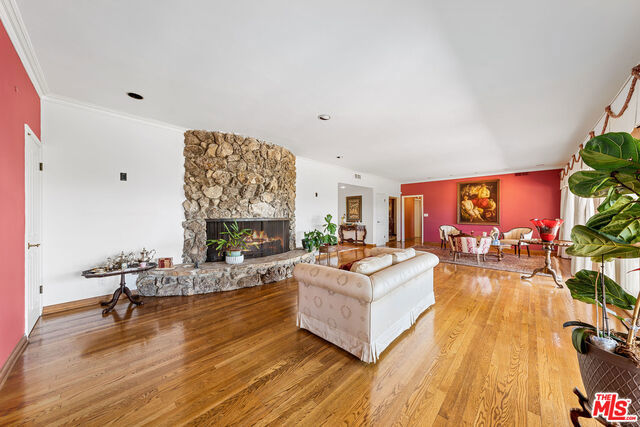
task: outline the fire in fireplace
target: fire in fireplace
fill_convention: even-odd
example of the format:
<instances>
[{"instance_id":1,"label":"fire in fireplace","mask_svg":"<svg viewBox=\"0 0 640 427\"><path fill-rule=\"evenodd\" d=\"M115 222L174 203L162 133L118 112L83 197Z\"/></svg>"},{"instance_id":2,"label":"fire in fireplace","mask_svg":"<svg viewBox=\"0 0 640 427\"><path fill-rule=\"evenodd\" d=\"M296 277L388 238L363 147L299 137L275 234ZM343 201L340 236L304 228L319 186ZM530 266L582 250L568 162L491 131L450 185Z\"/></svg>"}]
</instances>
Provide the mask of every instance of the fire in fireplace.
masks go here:
<instances>
[{"instance_id":1,"label":"fire in fireplace","mask_svg":"<svg viewBox=\"0 0 640 427\"><path fill-rule=\"evenodd\" d=\"M289 251L289 219L240 218L236 219L221 218L219 219L206 219L206 226L207 240L223 238L224 224L230 225L236 220L241 229L247 228L252 230L251 236L247 238L248 249L243 251L245 258L255 258L278 254ZM207 250L207 261L213 262L224 260L224 254L218 254L214 247L209 246Z\"/></svg>"}]
</instances>

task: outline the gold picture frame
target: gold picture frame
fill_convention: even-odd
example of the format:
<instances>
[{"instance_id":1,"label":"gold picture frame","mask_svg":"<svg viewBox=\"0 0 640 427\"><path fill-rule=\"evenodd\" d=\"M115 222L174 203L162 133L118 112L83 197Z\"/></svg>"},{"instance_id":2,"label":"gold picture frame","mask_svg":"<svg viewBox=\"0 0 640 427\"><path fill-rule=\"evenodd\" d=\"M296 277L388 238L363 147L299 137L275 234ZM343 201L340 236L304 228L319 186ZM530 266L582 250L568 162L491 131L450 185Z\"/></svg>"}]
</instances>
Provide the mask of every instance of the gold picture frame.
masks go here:
<instances>
[{"instance_id":1,"label":"gold picture frame","mask_svg":"<svg viewBox=\"0 0 640 427\"><path fill-rule=\"evenodd\" d=\"M346 199L346 222L362 222L362 196L347 196Z\"/></svg>"},{"instance_id":2,"label":"gold picture frame","mask_svg":"<svg viewBox=\"0 0 640 427\"><path fill-rule=\"evenodd\" d=\"M494 179L492 180L470 181L457 183L457 224L492 225L500 225L500 179Z\"/></svg>"}]
</instances>

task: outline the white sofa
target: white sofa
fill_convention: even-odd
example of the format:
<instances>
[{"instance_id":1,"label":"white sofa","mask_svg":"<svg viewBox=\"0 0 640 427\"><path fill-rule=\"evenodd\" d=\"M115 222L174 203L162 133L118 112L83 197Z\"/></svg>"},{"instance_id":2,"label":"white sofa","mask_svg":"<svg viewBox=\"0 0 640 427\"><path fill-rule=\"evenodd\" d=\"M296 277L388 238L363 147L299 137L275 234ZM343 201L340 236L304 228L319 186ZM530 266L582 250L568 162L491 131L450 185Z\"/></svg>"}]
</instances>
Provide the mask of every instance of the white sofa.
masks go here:
<instances>
[{"instance_id":1,"label":"white sofa","mask_svg":"<svg viewBox=\"0 0 640 427\"><path fill-rule=\"evenodd\" d=\"M292 275L299 281L298 294L298 308L297 325L317 335L351 353L367 363L376 362L380 354L404 331L411 327L422 312L435 303L433 288L433 269L439 262L438 256L425 252L416 252L416 256L383 269L368 276L361 274L320 265L297 264ZM370 255L374 256L403 250L391 248L372 248Z\"/></svg>"}]
</instances>

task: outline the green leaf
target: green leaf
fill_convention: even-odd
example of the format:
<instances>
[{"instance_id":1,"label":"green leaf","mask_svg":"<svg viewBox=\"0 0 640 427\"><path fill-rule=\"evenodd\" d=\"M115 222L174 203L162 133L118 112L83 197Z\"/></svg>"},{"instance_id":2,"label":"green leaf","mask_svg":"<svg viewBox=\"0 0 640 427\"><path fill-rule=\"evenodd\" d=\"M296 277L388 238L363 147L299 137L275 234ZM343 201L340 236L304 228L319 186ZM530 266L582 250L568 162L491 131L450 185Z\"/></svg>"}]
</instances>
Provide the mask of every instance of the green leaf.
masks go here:
<instances>
[{"instance_id":1,"label":"green leaf","mask_svg":"<svg viewBox=\"0 0 640 427\"><path fill-rule=\"evenodd\" d=\"M616 200L610 208L602 212L599 212L590 218L585 225L588 227L598 231L609 224L614 217L623 211L636 210L640 213L640 207L630 196L622 196L617 200Z\"/></svg>"},{"instance_id":2,"label":"green leaf","mask_svg":"<svg viewBox=\"0 0 640 427\"><path fill-rule=\"evenodd\" d=\"M610 187L608 193L606 197L601 204L597 207L598 212L603 212L607 210L612 207L615 202L621 197L622 197L621 192L617 191L617 187Z\"/></svg>"},{"instance_id":3,"label":"green leaf","mask_svg":"<svg viewBox=\"0 0 640 427\"><path fill-rule=\"evenodd\" d=\"M573 278L567 280L566 284L570 291L573 298L580 301L590 304L596 304L595 295L595 288L597 285L599 295L601 290L601 273L596 271L586 270L581 270L575 274ZM624 291L616 282L605 275L604 279L606 299L606 303L623 309L630 310L634 308L636 302L636 298Z\"/></svg>"},{"instance_id":4,"label":"green leaf","mask_svg":"<svg viewBox=\"0 0 640 427\"><path fill-rule=\"evenodd\" d=\"M617 185L616 181L611 176L610 172L606 171L580 171L571 175L568 181L571 192L581 197L589 198L594 197L605 197L611 188Z\"/></svg>"},{"instance_id":5,"label":"green leaf","mask_svg":"<svg viewBox=\"0 0 640 427\"><path fill-rule=\"evenodd\" d=\"M586 338L590 335L592 335L592 330L587 328L575 328L572 332L572 343L574 347L578 352L583 354L587 352Z\"/></svg>"},{"instance_id":6,"label":"green leaf","mask_svg":"<svg viewBox=\"0 0 640 427\"><path fill-rule=\"evenodd\" d=\"M612 236L604 234L583 225L578 225L573 227L571 234L571 238L574 244L567 249L567 254L574 256L588 257L599 258L604 255L605 261L617 258L635 258L640 257L640 246L634 246Z\"/></svg>"},{"instance_id":7,"label":"green leaf","mask_svg":"<svg viewBox=\"0 0 640 427\"><path fill-rule=\"evenodd\" d=\"M640 142L627 133L619 132L621 133L609 133L594 137L588 142L580 153L584 163L596 170L605 171L625 171L632 172L640 170Z\"/></svg>"},{"instance_id":8,"label":"green leaf","mask_svg":"<svg viewBox=\"0 0 640 427\"><path fill-rule=\"evenodd\" d=\"M632 244L640 241L640 214L637 212L630 211L628 212L623 212L616 215L612 218L611 222L600 230L603 233L614 236L621 240Z\"/></svg>"},{"instance_id":9,"label":"green leaf","mask_svg":"<svg viewBox=\"0 0 640 427\"><path fill-rule=\"evenodd\" d=\"M618 191L624 194L633 194L640 195L640 181L638 175L630 173L618 172L611 172L611 176L617 186Z\"/></svg>"},{"instance_id":10,"label":"green leaf","mask_svg":"<svg viewBox=\"0 0 640 427\"><path fill-rule=\"evenodd\" d=\"M565 328L571 326L578 326L583 327L590 328L594 330L596 329L595 326L581 321L568 321L562 324L563 328Z\"/></svg>"},{"instance_id":11,"label":"green leaf","mask_svg":"<svg viewBox=\"0 0 640 427\"><path fill-rule=\"evenodd\" d=\"M622 196L616 200L611 207L606 210L599 212L594 215L587 221L586 226L593 229L598 230L608 225L615 216L626 208L630 206L629 204L634 201L631 197L627 196ZM634 203L632 206L637 204Z\"/></svg>"}]
</instances>

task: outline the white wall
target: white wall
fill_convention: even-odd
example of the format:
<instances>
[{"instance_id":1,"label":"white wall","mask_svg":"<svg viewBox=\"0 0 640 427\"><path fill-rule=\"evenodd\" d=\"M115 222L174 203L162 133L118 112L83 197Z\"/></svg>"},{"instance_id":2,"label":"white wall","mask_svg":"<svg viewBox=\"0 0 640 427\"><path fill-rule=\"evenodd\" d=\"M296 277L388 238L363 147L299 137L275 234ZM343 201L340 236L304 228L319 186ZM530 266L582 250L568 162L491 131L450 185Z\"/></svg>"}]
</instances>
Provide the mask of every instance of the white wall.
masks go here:
<instances>
[{"instance_id":1,"label":"white wall","mask_svg":"<svg viewBox=\"0 0 640 427\"><path fill-rule=\"evenodd\" d=\"M304 232L316 228L321 229L324 215L328 213L339 219L338 210L338 184L341 183L367 187L372 189L372 193L378 193L390 196L400 197L400 182L377 176L358 172L345 168L297 156L296 167L297 176L296 185L296 244L301 247L301 241ZM376 242L375 227L368 231L367 241ZM361 174L361 179L354 178L356 173Z\"/></svg>"},{"instance_id":2,"label":"white wall","mask_svg":"<svg viewBox=\"0 0 640 427\"><path fill-rule=\"evenodd\" d=\"M183 186L183 135L182 130L45 98L42 103L42 137L44 148L44 305L48 305L112 293L119 283L119 277L99 279L86 279L80 276L81 271L102 263L108 257L123 251L139 250L143 247L156 249L159 256L172 256L176 262L181 262L183 239L182 222L184 218L181 204L184 199ZM127 276L127 285L135 289L135 276ZM120 182L120 172L127 172L127 182Z\"/></svg>"},{"instance_id":3,"label":"white wall","mask_svg":"<svg viewBox=\"0 0 640 427\"><path fill-rule=\"evenodd\" d=\"M374 243L373 236L373 229L375 224L374 217L374 204L373 189L368 187L356 186L342 183L338 183L338 224L342 215L346 215L346 197L355 196L362 196L362 220L358 223L366 225L367 235L365 239L365 243L372 244Z\"/></svg>"},{"instance_id":4,"label":"white wall","mask_svg":"<svg viewBox=\"0 0 640 427\"><path fill-rule=\"evenodd\" d=\"M182 246L184 159L182 154L184 130L45 97L42 103L42 138L44 146L44 231L43 235L44 269L44 306L113 293L120 278L86 279L80 276L81 271L102 263L109 257L124 251L137 251L144 247L157 250L159 256L172 256L175 262L181 262ZM356 179L352 170L299 157L297 157L296 238L299 247L304 231L322 227L324 214L331 213L338 222L338 183L366 186L373 192L400 197L400 182L362 173L362 179ZM127 276L127 286L135 289L135 276ZM369 232L368 241L375 242L373 223ZM129 174L126 182L120 182L120 171Z\"/></svg>"}]
</instances>

